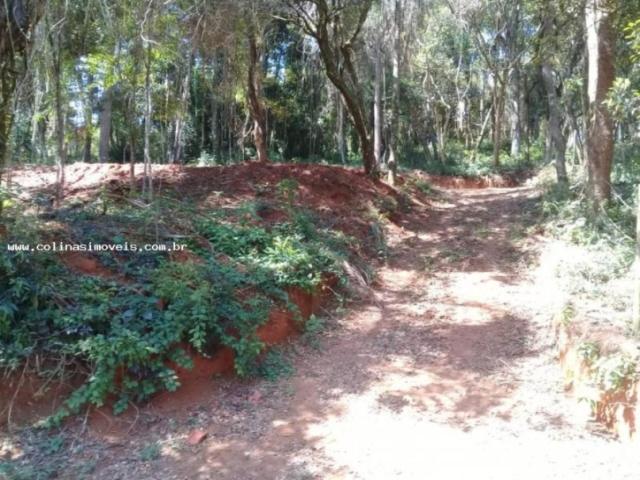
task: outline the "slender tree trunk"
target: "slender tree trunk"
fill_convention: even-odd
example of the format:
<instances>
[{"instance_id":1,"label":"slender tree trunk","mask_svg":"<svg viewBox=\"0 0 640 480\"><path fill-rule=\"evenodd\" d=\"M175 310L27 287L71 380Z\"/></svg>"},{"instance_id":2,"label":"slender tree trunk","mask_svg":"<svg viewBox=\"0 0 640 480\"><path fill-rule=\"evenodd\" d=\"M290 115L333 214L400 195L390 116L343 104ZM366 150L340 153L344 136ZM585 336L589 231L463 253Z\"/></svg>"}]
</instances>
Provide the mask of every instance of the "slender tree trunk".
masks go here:
<instances>
[{"instance_id":1,"label":"slender tree trunk","mask_svg":"<svg viewBox=\"0 0 640 480\"><path fill-rule=\"evenodd\" d=\"M211 94L211 123L210 127L211 143L211 151L214 156L219 155L221 150L221 141L222 139L218 132L218 121L219 111L217 102L215 96L214 91Z\"/></svg>"},{"instance_id":2,"label":"slender tree trunk","mask_svg":"<svg viewBox=\"0 0 640 480\"><path fill-rule=\"evenodd\" d=\"M614 127L612 119L605 102L607 94L613 83L615 75L614 63L615 53L615 43L614 30L612 24L612 12L615 2L611 0L587 0L585 13L587 36L588 70L588 97L589 107L586 134L586 157L588 173L588 190L594 206L599 207L605 204L610 199L611 191L610 178L613 158L614 140Z\"/></svg>"},{"instance_id":3,"label":"slender tree trunk","mask_svg":"<svg viewBox=\"0 0 640 480\"><path fill-rule=\"evenodd\" d=\"M338 149L340 156L341 162L344 166L347 163L346 158L346 145L344 127L345 127L344 114L344 107L341 96L338 91L336 91L335 100L336 107L337 137L337 143Z\"/></svg>"},{"instance_id":4,"label":"slender tree trunk","mask_svg":"<svg viewBox=\"0 0 640 480\"><path fill-rule=\"evenodd\" d=\"M53 68L55 96L56 137L56 166L57 170L56 175L56 201L58 206L62 200L65 182L66 145L65 140L65 111L63 106L62 87L62 64L60 38L62 34L59 30L55 35L56 37L54 48Z\"/></svg>"},{"instance_id":5,"label":"slender tree trunk","mask_svg":"<svg viewBox=\"0 0 640 480\"><path fill-rule=\"evenodd\" d=\"M82 75L79 75L79 80L82 90L83 88L82 94L84 105L84 122L85 126L84 137L83 153L82 157L84 162L88 163L91 162L92 135L93 133L93 110L94 94L92 85L93 81L93 77L89 72L87 79L88 87L83 85L83 80Z\"/></svg>"},{"instance_id":6,"label":"slender tree trunk","mask_svg":"<svg viewBox=\"0 0 640 480\"><path fill-rule=\"evenodd\" d=\"M388 177L389 184L393 186L396 182L397 161L397 147L400 134L400 69L402 53L402 49L404 17L403 0L395 0L394 5L394 23L395 31L394 46L392 60L392 96L390 133L389 138Z\"/></svg>"},{"instance_id":7,"label":"slender tree trunk","mask_svg":"<svg viewBox=\"0 0 640 480\"><path fill-rule=\"evenodd\" d=\"M558 183L567 184L567 177L565 157L566 147L566 139L562 129L562 114L554 80L554 73L546 58L542 65L542 76L547 96L547 100L549 113L547 135L550 140L548 143L550 150L555 151L555 163Z\"/></svg>"},{"instance_id":8,"label":"slender tree trunk","mask_svg":"<svg viewBox=\"0 0 640 480\"><path fill-rule=\"evenodd\" d=\"M494 116L493 133L493 140L494 144L493 153L493 160L494 166L498 167L500 164L500 155L502 139L502 128L504 105L505 82L498 79L497 73L494 79L494 91L493 112Z\"/></svg>"},{"instance_id":9,"label":"slender tree trunk","mask_svg":"<svg viewBox=\"0 0 640 480\"><path fill-rule=\"evenodd\" d=\"M143 184L142 193L151 201L153 192L150 144L152 103L151 92L151 45L149 42L146 47L145 64L145 99L144 122L144 155Z\"/></svg>"},{"instance_id":10,"label":"slender tree trunk","mask_svg":"<svg viewBox=\"0 0 640 480\"><path fill-rule=\"evenodd\" d=\"M632 321L632 327L633 331L636 335L640 334L640 184L637 189L636 222L636 238L635 251L634 274L635 281L634 290Z\"/></svg>"},{"instance_id":11,"label":"slender tree trunk","mask_svg":"<svg viewBox=\"0 0 640 480\"><path fill-rule=\"evenodd\" d=\"M2 94L0 97L0 182L2 177L6 165L9 152L10 136L13 119L13 94L15 89L16 77L13 67L2 68L0 75L0 90ZM0 202L0 215L2 212L2 202Z\"/></svg>"},{"instance_id":12,"label":"slender tree trunk","mask_svg":"<svg viewBox=\"0 0 640 480\"><path fill-rule=\"evenodd\" d=\"M359 81L353 59L354 50L352 42L345 41L335 45L331 41L329 33L329 27L332 21L329 14L329 6L325 0L316 2L318 9L318 18L317 29L311 33L315 38L318 44L320 56L325 67L327 76L340 92L353 123L354 130L357 135L363 160L364 171L368 176L377 177L378 173L376 166L373 144L370 132L370 128L362 93L362 87ZM373 2L369 0L361 3L359 14L359 25L362 25ZM358 28L353 39L357 36L360 29Z\"/></svg>"},{"instance_id":13,"label":"slender tree trunk","mask_svg":"<svg viewBox=\"0 0 640 480\"><path fill-rule=\"evenodd\" d=\"M266 115L266 111L261 97L262 91L261 55L259 50L257 34L253 28L250 28L247 36L249 48L248 89L248 96L249 110L253 123L253 134L257 157L258 162L267 162L268 160Z\"/></svg>"},{"instance_id":14,"label":"slender tree trunk","mask_svg":"<svg viewBox=\"0 0 640 480\"><path fill-rule=\"evenodd\" d=\"M375 65L374 82L374 108L373 106L374 126L373 130L374 138L374 156L376 167L379 171L383 162L382 142L383 120L383 114L381 88L382 78L382 63L381 58L382 54L379 39L376 39L376 44L374 47L374 61Z\"/></svg>"},{"instance_id":15,"label":"slender tree trunk","mask_svg":"<svg viewBox=\"0 0 640 480\"><path fill-rule=\"evenodd\" d=\"M32 29L38 22L44 11L44 0L3 0L0 6L0 182L1 182L9 153L10 135L13 122L13 103L16 84L19 77L18 63L21 58L29 49ZM2 213L2 202L0 202L0 216Z\"/></svg>"},{"instance_id":16,"label":"slender tree trunk","mask_svg":"<svg viewBox=\"0 0 640 480\"><path fill-rule=\"evenodd\" d=\"M187 71L182 83L181 87L180 104L175 121L174 134L174 141L173 145L171 163L181 163L184 141L184 128L185 118L188 113L188 103L190 95L190 86L192 67L191 54L189 54L187 61Z\"/></svg>"},{"instance_id":17,"label":"slender tree trunk","mask_svg":"<svg viewBox=\"0 0 640 480\"><path fill-rule=\"evenodd\" d=\"M475 161L477 159L478 153L487 131L487 127L489 123L490 118L492 118L493 108L494 107L490 107L486 114L484 121L482 123L481 128L475 143L474 148L473 160Z\"/></svg>"}]
</instances>

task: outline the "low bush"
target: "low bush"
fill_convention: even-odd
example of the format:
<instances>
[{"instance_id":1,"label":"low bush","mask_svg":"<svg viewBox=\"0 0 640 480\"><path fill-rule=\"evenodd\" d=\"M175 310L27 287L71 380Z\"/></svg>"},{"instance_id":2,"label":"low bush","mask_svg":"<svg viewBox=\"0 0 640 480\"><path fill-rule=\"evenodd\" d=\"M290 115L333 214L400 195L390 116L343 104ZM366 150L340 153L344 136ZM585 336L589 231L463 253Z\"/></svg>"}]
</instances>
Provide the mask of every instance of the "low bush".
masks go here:
<instances>
[{"instance_id":1,"label":"low bush","mask_svg":"<svg viewBox=\"0 0 640 480\"><path fill-rule=\"evenodd\" d=\"M114 398L114 412L119 413L132 403L143 401L158 391L176 389L180 386L174 365L189 368L190 360L180 345L188 345L205 355L210 355L223 346L232 348L235 353L235 369L240 376L264 371L271 377L274 362L256 364L264 347L256 333L259 326L266 322L271 307L287 303L286 288L294 286L310 291L319 286L325 274L341 275L341 263L346 247L345 239L317 226L312 216L290 206L290 220L268 228L256 224L254 218L241 208L236 211L197 213L187 207L168 202L162 215L189 233L191 250L198 255L189 261L181 262L138 254L103 260L125 269L127 280L73 274L54 253L13 252L3 249L0 253L0 368L13 371L28 359L35 356L67 364L70 359L86 373L86 380L68 399L61 410L49 420L54 423L90 404L99 406ZM110 241L125 234L114 227L137 232L141 239L152 240L153 232L145 227L154 210L138 217L125 206L112 206L103 215L90 209L65 217L66 223L81 235L90 230L92 239ZM9 224L7 243L42 240L43 228L39 228L36 219L21 215L22 221ZM284 192L285 201L290 202L290 193Z\"/></svg>"}]
</instances>

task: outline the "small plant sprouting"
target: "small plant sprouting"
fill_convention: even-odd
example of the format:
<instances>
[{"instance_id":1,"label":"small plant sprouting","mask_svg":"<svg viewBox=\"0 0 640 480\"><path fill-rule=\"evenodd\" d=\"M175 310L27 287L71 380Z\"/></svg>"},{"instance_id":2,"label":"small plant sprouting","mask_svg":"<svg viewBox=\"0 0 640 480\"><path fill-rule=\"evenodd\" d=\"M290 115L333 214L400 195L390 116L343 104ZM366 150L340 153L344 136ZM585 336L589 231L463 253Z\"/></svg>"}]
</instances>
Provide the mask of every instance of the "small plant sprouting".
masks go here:
<instances>
[{"instance_id":1,"label":"small plant sprouting","mask_svg":"<svg viewBox=\"0 0 640 480\"><path fill-rule=\"evenodd\" d=\"M588 341L580 344L577 350L578 352L588 365L592 365L600 356L600 347L598 343L592 341Z\"/></svg>"},{"instance_id":2,"label":"small plant sprouting","mask_svg":"<svg viewBox=\"0 0 640 480\"><path fill-rule=\"evenodd\" d=\"M293 209L297 194L299 185L295 179L288 178L280 181L277 185L277 190L278 194L282 200L286 203L289 209Z\"/></svg>"},{"instance_id":3,"label":"small plant sprouting","mask_svg":"<svg viewBox=\"0 0 640 480\"><path fill-rule=\"evenodd\" d=\"M158 442L151 442L141 449L139 453L140 460L145 462L149 462L158 459L161 455L161 448Z\"/></svg>"},{"instance_id":4,"label":"small plant sprouting","mask_svg":"<svg viewBox=\"0 0 640 480\"><path fill-rule=\"evenodd\" d=\"M312 314L309 318L304 325L303 341L314 348L319 348L319 336L322 331L325 327L325 322L323 318L317 316Z\"/></svg>"}]
</instances>

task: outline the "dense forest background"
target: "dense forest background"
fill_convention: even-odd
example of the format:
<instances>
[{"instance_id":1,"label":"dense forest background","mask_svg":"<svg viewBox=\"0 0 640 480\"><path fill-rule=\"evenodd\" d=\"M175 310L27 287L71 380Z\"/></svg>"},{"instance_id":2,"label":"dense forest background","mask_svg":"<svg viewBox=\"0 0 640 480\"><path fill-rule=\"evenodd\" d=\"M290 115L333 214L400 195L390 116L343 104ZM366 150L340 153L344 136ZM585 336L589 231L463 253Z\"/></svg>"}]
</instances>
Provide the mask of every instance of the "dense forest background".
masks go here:
<instances>
[{"instance_id":1,"label":"dense forest background","mask_svg":"<svg viewBox=\"0 0 640 480\"><path fill-rule=\"evenodd\" d=\"M587 163L597 198L608 198L614 139L619 163L637 165L639 72L637 66L640 6L635 2L506 0L260 1L142 1L8 0L0 13L2 29L0 154L6 163L58 164L63 181L62 165L73 162L129 162L193 164L226 164L249 159L363 164L367 172L394 171L397 165L458 174L483 174L555 161L559 181L566 181L566 164Z\"/></svg>"}]
</instances>

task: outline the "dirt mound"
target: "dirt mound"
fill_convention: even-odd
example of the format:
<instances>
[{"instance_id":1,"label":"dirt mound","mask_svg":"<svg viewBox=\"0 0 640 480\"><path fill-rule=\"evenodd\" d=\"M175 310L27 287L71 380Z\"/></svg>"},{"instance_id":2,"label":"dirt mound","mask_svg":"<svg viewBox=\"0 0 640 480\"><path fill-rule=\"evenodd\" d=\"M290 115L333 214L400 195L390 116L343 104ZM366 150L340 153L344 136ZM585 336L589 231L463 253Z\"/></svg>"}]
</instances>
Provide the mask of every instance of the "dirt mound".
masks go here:
<instances>
[{"instance_id":1,"label":"dirt mound","mask_svg":"<svg viewBox=\"0 0 640 480\"><path fill-rule=\"evenodd\" d=\"M472 189L495 188L510 188L515 187L521 184L522 180L513 175L498 175L498 174L474 177L451 176L427 174L422 172L417 171L413 173L418 177L423 179L431 184L441 188L454 189Z\"/></svg>"},{"instance_id":2,"label":"dirt mound","mask_svg":"<svg viewBox=\"0 0 640 480\"><path fill-rule=\"evenodd\" d=\"M312 199L325 206L340 205L356 197L364 196L370 198L375 195L384 194L393 195L394 189L380 182L373 182L360 170L335 166L304 164L276 164L245 163L236 165L203 167L153 164L151 168L157 187L161 189L169 187L191 198L206 198L215 192L234 197L250 195L259 196L265 193L265 188L276 185L281 181L287 179L295 179L300 186L300 193L304 200ZM113 185L117 182L129 183L129 165L121 164L91 164L79 162L69 165L65 169L66 182L65 187L65 196L70 197L108 185ZM54 186L55 182L55 171L54 167L34 166L15 168L11 175L11 182L27 192ZM142 165L136 165L136 180L141 181Z\"/></svg>"}]
</instances>

